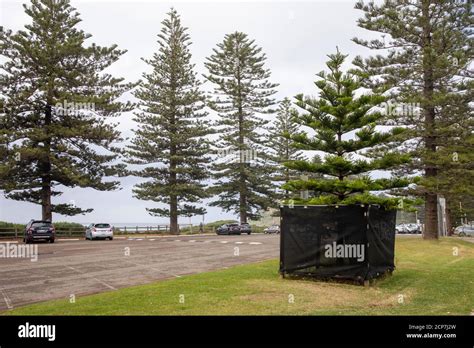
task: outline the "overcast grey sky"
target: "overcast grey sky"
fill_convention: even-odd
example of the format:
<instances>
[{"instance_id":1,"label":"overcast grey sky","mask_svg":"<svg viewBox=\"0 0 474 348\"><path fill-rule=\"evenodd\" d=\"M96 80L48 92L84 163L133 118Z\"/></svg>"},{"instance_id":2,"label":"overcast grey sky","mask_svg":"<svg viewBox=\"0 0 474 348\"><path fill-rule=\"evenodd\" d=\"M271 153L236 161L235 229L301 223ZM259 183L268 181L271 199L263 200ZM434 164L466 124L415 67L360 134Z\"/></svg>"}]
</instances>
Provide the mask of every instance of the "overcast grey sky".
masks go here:
<instances>
[{"instance_id":1,"label":"overcast grey sky","mask_svg":"<svg viewBox=\"0 0 474 348\"><path fill-rule=\"evenodd\" d=\"M354 9L355 0L323 1L212 1L208 2L194 1L156 1L72 0L72 5L81 15L82 21L79 25L83 30L93 35L90 41L102 45L118 44L119 48L129 50L109 71L115 75L125 77L127 81L137 81L148 68L139 58L150 57L157 49L156 36L161 28L160 24L172 6L181 14L182 23L188 27L193 44L191 48L196 69L201 74L205 72L204 61L218 42L222 41L225 34L238 30L247 33L267 55L267 66L272 72L271 81L280 84L276 98L292 97L298 93L315 94L316 90L313 84L315 74L325 68L326 55L335 51L336 46L352 60L358 54L366 56L370 53L350 40L355 36L371 37L370 33L357 27L356 21L362 13ZM55 214L54 221L75 221L83 223L102 221L117 223L167 223L167 219L149 216L144 207L153 207L153 202L140 201L132 197L132 186L140 180L136 178L124 178L121 191L103 192L83 188L66 189L62 196L54 198L53 204L74 201L79 207L95 209L91 214L68 217ZM23 223L32 218L40 218L41 206L5 199L1 196L0 201L0 220ZM15 31L23 28L30 18L24 14L22 4L27 1L0 0L0 24ZM129 137L134 126L131 113L126 113L117 120L125 137ZM235 218L234 214L222 212L219 208L208 207L205 222L220 219ZM193 223L199 223L203 217L193 217ZM211 85L207 82L204 89L211 89ZM183 219L179 222L188 223L188 219Z\"/></svg>"}]
</instances>

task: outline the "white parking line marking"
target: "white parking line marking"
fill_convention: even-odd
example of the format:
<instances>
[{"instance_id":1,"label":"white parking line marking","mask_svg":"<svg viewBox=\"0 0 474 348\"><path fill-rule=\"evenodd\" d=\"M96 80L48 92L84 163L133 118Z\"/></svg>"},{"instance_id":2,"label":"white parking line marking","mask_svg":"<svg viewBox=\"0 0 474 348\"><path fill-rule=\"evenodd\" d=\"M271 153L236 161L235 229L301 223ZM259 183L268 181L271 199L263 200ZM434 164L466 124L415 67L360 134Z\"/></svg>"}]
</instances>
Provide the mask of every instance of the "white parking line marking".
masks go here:
<instances>
[{"instance_id":1,"label":"white parking line marking","mask_svg":"<svg viewBox=\"0 0 474 348\"><path fill-rule=\"evenodd\" d=\"M10 241L6 242L1 242L0 244L6 244L6 245L14 243L18 243L18 241Z\"/></svg>"},{"instance_id":2,"label":"white parking line marking","mask_svg":"<svg viewBox=\"0 0 474 348\"><path fill-rule=\"evenodd\" d=\"M225 244L229 242L227 241L221 241L221 243Z\"/></svg>"},{"instance_id":3,"label":"white parking line marking","mask_svg":"<svg viewBox=\"0 0 474 348\"><path fill-rule=\"evenodd\" d=\"M235 244L243 244L243 242L235 242Z\"/></svg>"},{"instance_id":4,"label":"white parking line marking","mask_svg":"<svg viewBox=\"0 0 474 348\"><path fill-rule=\"evenodd\" d=\"M155 239L148 239L151 241L155 241Z\"/></svg>"},{"instance_id":5,"label":"white parking line marking","mask_svg":"<svg viewBox=\"0 0 474 348\"><path fill-rule=\"evenodd\" d=\"M95 277L88 275L81 271L70 266L65 266L68 268L88 278L98 281L98 282L112 290L117 290L116 288Z\"/></svg>"},{"instance_id":6,"label":"white parking line marking","mask_svg":"<svg viewBox=\"0 0 474 348\"><path fill-rule=\"evenodd\" d=\"M70 238L66 239L57 239L57 241L65 242L70 241L78 241L81 239L77 238Z\"/></svg>"},{"instance_id":7,"label":"white parking line marking","mask_svg":"<svg viewBox=\"0 0 474 348\"><path fill-rule=\"evenodd\" d=\"M140 239L135 239L138 241L142 241L144 239L138 238Z\"/></svg>"},{"instance_id":8,"label":"white parking line marking","mask_svg":"<svg viewBox=\"0 0 474 348\"><path fill-rule=\"evenodd\" d=\"M188 242L192 243L197 241L195 240L189 240Z\"/></svg>"},{"instance_id":9,"label":"white parking line marking","mask_svg":"<svg viewBox=\"0 0 474 348\"><path fill-rule=\"evenodd\" d=\"M253 245L260 245L263 243L259 242L251 242L248 244Z\"/></svg>"},{"instance_id":10,"label":"white parking line marking","mask_svg":"<svg viewBox=\"0 0 474 348\"><path fill-rule=\"evenodd\" d=\"M13 309L13 304L12 306L11 302L10 298L9 298L4 290L5 289L0 288L0 291L3 297L8 309Z\"/></svg>"}]
</instances>

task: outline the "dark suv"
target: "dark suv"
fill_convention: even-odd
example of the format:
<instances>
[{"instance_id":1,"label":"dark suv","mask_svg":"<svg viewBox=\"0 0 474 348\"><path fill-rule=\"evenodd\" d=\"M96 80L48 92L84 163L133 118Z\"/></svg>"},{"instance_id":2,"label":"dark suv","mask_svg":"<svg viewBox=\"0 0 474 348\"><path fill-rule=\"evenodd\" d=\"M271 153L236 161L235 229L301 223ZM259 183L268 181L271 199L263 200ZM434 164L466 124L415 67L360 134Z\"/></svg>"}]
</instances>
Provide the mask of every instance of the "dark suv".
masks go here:
<instances>
[{"instance_id":1,"label":"dark suv","mask_svg":"<svg viewBox=\"0 0 474 348\"><path fill-rule=\"evenodd\" d=\"M45 240L51 242L49 243L54 243L55 239L55 229L53 225L50 221L38 220L31 220L26 226L23 241L26 243L30 243L37 240Z\"/></svg>"},{"instance_id":2,"label":"dark suv","mask_svg":"<svg viewBox=\"0 0 474 348\"><path fill-rule=\"evenodd\" d=\"M221 226L216 229L216 234L220 235L225 234L229 235L232 234L241 234L239 225L236 223L233 223L229 224L225 224Z\"/></svg>"}]
</instances>

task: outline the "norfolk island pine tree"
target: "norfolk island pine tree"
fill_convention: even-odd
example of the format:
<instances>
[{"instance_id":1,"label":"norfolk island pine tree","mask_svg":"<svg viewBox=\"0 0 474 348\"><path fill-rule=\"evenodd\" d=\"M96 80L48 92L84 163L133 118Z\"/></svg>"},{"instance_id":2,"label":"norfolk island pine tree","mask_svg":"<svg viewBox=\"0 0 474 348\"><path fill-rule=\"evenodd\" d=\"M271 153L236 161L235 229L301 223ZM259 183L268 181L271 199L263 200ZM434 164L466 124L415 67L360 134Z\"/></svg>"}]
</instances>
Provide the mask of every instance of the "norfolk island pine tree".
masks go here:
<instances>
[{"instance_id":1,"label":"norfolk island pine tree","mask_svg":"<svg viewBox=\"0 0 474 348\"><path fill-rule=\"evenodd\" d=\"M362 80L351 72L344 73L341 68L347 56L338 52L328 56L328 72L321 72L317 75L320 79L314 83L320 92L317 98L298 95L296 103L303 111L296 119L299 124L315 129L315 135L311 137L304 132L288 135L296 147L303 150L319 151L325 154L320 163L304 160L289 161L285 165L289 168L302 172L319 174L321 176L304 180L293 180L282 186L292 192L305 190L312 191L314 196L307 199L295 198L293 202L312 205L341 204L377 204L389 209L398 208L400 200L395 197L381 197L370 193L370 191L383 191L405 187L416 180L398 177L375 179L369 177L370 172L376 170L388 170L410 161L410 156L396 151L387 151L397 143L397 137L404 132L403 128L394 127L385 132L376 130L377 122L385 116L374 108L385 101L385 97L375 94L355 94L362 86ZM382 147L388 150L381 153L377 150ZM348 137L348 133L353 133L354 137ZM407 207L411 201L407 200Z\"/></svg>"},{"instance_id":2,"label":"norfolk island pine tree","mask_svg":"<svg viewBox=\"0 0 474 348\"><path fill-rule=\"evenodd\" d=\"M4 190L6 198L38 204L42 206L42 219L52 220L52 214L72 215L88 213L93 209L81 209L74 204L53 204L52 198L60 196L59 185L71 188L78 187L87 187L102 191L115 190L119 185L119 181L103 181L107 178L122 173L123 165L114 163L121 151L114 144L121 141L120 134L115 128L115 124L105 123L105 117L114 117L132 109L132 104L116 101L122 94L133 87L129 84L124 84L122 79L103 72L127 51L117 49L116 45L103 47L93 44L86 46L85 41L92 37L76 27L81 19L68 0L32 0L30 6L24 5L25 13L30 17L32 22L16 33L3 29L0 34L1 54L5 60L0 66L0 103L1 117L0 140L3 146L3 155L0 161L0 189Z\"/></svg>"},{"instance_id":3,"label":"norfolk island pine tree","mask_svg":"<svg viewBox=\"0 0 474 348\"><path fill-rule=\"evenodd\" d=\"M288 183L290 180L298 178L301 174L297 171L290 169L283 164L290 161L303 159L302 151L293 146L291 139L287 136L298 132L300 126L296 121L298 113L296 109L292 106L292 102L289 98L285 98L280 102L276 113L276 117L274 121L270 123L267 129L268 143L268 147L270 150L270 154L272 170L272 180L278 184ZM290 199L290 194L288 190L283 190L277 193L280 199Z\"/></svg>"},{"instance_id":4,"label":"norfolk island pine tree","mask_svg":"<svg viewBox=\"0 0 474 348\"><path fill-rule=\"evenodd\" d=\"M413 139L411 153L414 159L406 169L414 172L422 172L423 176L414 192L425 199L425 226L423 236L426 240L438 238L438 220L437 197L442 193L443 171L459 164L454 164L446 155L447 145L457 142L457 136L451 137L452 113L448 110L458 103L465 103L459 99L459 92L465 88L466 79L472 79L471 65L473 56L472 34L473 20L472 6L469 1L421 0L416 1L394 0L377 4L370 2L358 1L355 7L365 14L357 21L360 27L379 34L379 39L365 40L359 37L352 40L357 43L380 53L365 60L360 57L356 58L355 63L365 75L374 77L367 86L372 88L378 93L390 94L389 98L395 103L420 107L422 113L410 112L403 114L395 114L393 118L397 124L407 126L406 139ZM466 115L458 114L461 118Z\"/></svg>"},{"instance_id":5,"label":"norfolk island pine tree","mask_svg":"<svg viewBox=\"0 0 474 348\"><path fill-rule=\"evenodd\" d=\"M271 179L271 170L265 136L259 132L268 122L259 114L267 114L275 112L270 108L277 102L271 97L275 92L276 84L269 82L270 71L264 67L266 56L258 46L241 31L226 35L222 43L219 43L205 64L209 74L204 76L215 85L214 96L209 104L212 109L218 113L219 118L216 124L216 130L221 134L216 145L219 150L229 151L231 155L220 161L216 161L212 167L214 182L211 192L219 198L209 204L213 206L217 206L226 211L232 211L239 215L240 222L245 223L250 219L254 220L258 218L261 211L267 209L275 203L275 185Z\"/></svg>"},{"instance_id":6,"label":"norfolk island pine tree","mask_svg":"<svg viewBox=\"0 0 474 348\"><path fill-rule=\"evenodd\" d=\"M146 208L151 215L169 217L170 221L170 232L174 234L179 233L178 216L202 215L206 210L195 205L208 196L205 181L208 177L207 166L210 160L209 142L205 137L213 131L206 119L205 104L205 97L200 88L201 84L191 62L190 39L187 28L182 26L180 18L175 9L171 9L164 21L158 39L159 48L152 58L143 60L152 67L151 73L144 73L143 78L134 94L139 100L139 111L134 114L137 124L131 144L128 148L128 162L138 166L131 174L149 180L136 185L133 191L136 198L166 204L169 208Z\"/></svg>"}]
</instances>

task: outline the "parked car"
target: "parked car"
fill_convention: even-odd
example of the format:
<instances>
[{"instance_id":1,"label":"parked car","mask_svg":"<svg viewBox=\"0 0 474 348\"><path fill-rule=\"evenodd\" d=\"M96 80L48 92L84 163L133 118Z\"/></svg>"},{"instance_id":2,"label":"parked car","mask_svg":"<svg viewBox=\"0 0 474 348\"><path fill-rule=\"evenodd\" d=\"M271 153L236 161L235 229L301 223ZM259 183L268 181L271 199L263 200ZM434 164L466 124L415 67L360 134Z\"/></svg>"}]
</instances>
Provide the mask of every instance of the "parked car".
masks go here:
<instances>
[{"instance_id":1,"label":"parked car","mask_svg":"<svg viewBox=\"0 0 474 348\"><path fill-rule=\"evenodd\" d=\"M249 223L242 223L241 225L240 223L239 229L240 227L240 232L243 233L247 233L249 236L251 233L252 232L251 227Z\"/></svg>"},{"instance_id":2,"label":"parked car","mask_svg":"<svg viewBox=\"0 0 474 348\"><path fill-rule=\"evenodd\" d=\"M408 223L407 226L408 233L413 234L421 234L422 232L422 228L420 224L412 223Z\"/></svg>"},{"instance_id":3,"label":"parked car","mask_svg":"<svg viewBox=\"0 0 474 348\"><path fill-rule=\"evenodd\" d=\"M86 227L85 238L91 240L95 239L106 239L113 240L113 228L110 224L106 223L93 223Z\"/></svg>"},{"instance_id":4,"label":"parked car","mask_svg":"<svg viewBox=\"0 0 474 348\"><path fill-rule=\"evenodd\" d=\"M45 220L32 220L26 225L24 233L23 242L28 243L39 240L45 240L51 243L55 243L55 230L54 226L51 221Z\"/></svg>"},{"instance_id":5,"label":"parked car","mask_svg":"<svg viewBox=\"0 0 474 348\"><path fill-rule=\"evenodd\" d=\"M279 234L280 232L280 226L278 225L273 225L264 229L264 233L269 234Z\"/></svg>"},{"instance_id":6,"label":"parked car","mask_svg":"<svg viewBox=\"0 0 474 348\"><path fill-rule=\"evenodd\" d=\"M412 223L409 223L405 224L400 224L396 226L396 233L403 234L421 234L422 232L422 228L421 224Z\"/></svg>"},{"instance_id":7,"label":"parked car","mask_svg":"<svg viewBox=\"0 0 474 348\"><path fill-rule=\"evenodd\" d=\"M407 228L405 224L399 224L395 226L396 233L400 234L404 234L408 233L408 232Z\"/></svg>"},{"instance_id":8,"label":"parked car","mask_svg":"<svg viewBox=\"0 0 474 348\"><path fill-rule=\"evenodd\" d=\"M472 225L463 225L455 228L454 234L456 234L461 237L468 236L473 237L474 235L474 226Z\"/></svg>"},{"instance_id":9,"label":"parked car","mask_svg":"<svg viewBox=\"0 0 474 348\"><path fill-rule=\"evenodd\" d=\"M216 234L221 235L240 234L241 234L241 232L239 224L235 223L231 223L229 224L225 224L221 226L219 226L216 230Z\"/></svg>"}]
</instances>

